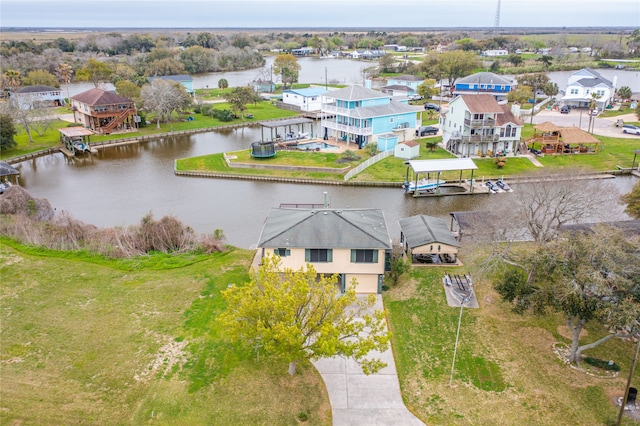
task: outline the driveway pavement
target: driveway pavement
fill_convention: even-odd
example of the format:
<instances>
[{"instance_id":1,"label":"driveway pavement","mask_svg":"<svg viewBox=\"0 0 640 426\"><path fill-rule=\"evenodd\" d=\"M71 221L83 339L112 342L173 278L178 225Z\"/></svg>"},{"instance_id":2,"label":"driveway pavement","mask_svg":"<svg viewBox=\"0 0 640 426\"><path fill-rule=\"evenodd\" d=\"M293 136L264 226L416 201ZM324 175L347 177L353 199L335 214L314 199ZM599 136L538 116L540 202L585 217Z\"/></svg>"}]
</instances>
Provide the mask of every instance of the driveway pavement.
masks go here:
<instances>
[{"instance_id":1,"label":"driveway pavement","mask_svg":"<svg viewBox=\"0 0 640 426\"><path fill-rule=\"evenodd\" d=\"M355 361L339 357L318 360L313 362L325 382L332 408L333 426L403 426L424 425L424 423L414 416L405 406L401 396L398 378L392 351L390 347L384 353L370 353L371 356L382 360L389 365L374 375L365 375ZM378 294L374 309L383 309L382 296Z\"/></svg>"},{"instance_id":2,"label":"driveway pavement","mask_svg":"<svg viewBox=\"0 0 640 426\"><path fill-rule=\"evenodd\" d=\"M572 110L567 114L562 114L558 111L548 110L542 110L533 117L534 124L539 124L546 121L550 121L559 126L565 127L569 127L573 126L578 127L586 131L589 124L589 115L587 110ZM639 139L640 136L623 133L621 128L616 128L615 125L616 120L621 119L626 122L638 120L635 114L626 114L618 116L603 118L596 116L593 123L593 133L597 135L611 137L620 138ZM530 123L530 117L525 117L525 123Z\"/></svg>"}]
</instances>

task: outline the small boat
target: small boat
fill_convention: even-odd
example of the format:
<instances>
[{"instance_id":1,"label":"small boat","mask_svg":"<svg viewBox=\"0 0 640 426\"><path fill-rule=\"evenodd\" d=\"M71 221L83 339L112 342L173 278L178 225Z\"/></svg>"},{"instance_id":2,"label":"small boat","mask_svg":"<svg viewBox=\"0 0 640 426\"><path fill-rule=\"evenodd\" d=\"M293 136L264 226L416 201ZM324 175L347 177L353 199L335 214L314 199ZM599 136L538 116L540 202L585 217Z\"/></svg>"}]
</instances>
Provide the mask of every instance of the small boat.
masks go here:
<instances>
[{"instance_id":1,"label":"small boat","mask_svg":"<svg viewBox=\"0 0 640 426\"><path fill-rule=\"evenodd\" d=\"M406 181L403 185L405 192L415 192L416 190L419 192L432 192L440 186L446 182L443 180L439 180L423 178L417 182L417 188L415 182L410 182Z\"/></svg>"},{"instance_id":2,"label":"small boat","mask_svg":"<svg viewBox=\"0 0 640 426\"><path fill-rule=\"evenodd\" d=\"M501 179L500 179L496 181L496 185L504 191L507 192L511 192L513 191L508 184Z\"/></svg>"},{"instance_id":3,"label":"small boat","mask_svg":"<svg viewBox=\"0 0 640 426\"><path fill-rule=\"evenodd\" d=\"M76 154L80 154L88 152L90 152L90 149L88 145L82 142L73 142L72 145L73 145L74 153Z\"/></svg>"}]
</instances>

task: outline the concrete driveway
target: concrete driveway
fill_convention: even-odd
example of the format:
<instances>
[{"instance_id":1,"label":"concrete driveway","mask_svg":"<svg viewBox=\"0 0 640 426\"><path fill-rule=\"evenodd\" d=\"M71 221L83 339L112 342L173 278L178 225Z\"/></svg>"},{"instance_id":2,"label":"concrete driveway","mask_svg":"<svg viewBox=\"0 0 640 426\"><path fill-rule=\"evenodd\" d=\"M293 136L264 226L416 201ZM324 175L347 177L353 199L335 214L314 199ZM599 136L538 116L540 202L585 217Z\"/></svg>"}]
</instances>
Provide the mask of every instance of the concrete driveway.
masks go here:
<instances>
[{"instance_id":1,"label":"concrete driveway","mask_svg":"<svg viewBox=\"0 0 640 426\"><path fill-rule=\"evenodd\" d=\"M390 347L383 353L371 353L371 357L380 359L386 363L387 367L375 374L365 375L357 364L351 359L336 357L314 361L313 364L320 373L326 385L332 409L333 421L333 426L398 426L417 426L425 424L414 416L405 406L401 396L398 378L392 351ZM376 304L374 309L379 310L383 309L382 296L377 294Z\"/></svg>"},{"instance_id":2,"label":"concrete driveway","mask_svg":"<svg viewBox=\"0 0 640 426\"><path fill-rule=\"evenodd\" d=\"M562 114L558 111L548 110L544 110L533 116L533 124L539 124L546 121L552 122L560 127L578 127L586 131L589 124L589 115L587 110L572 110L567 114ZM621 116L602 118L598 116L593 118L593 133L597 135L618 138L640 139L640 136L623 133L621 128L615 128L616 120L621 119L626 122L635 121L639 119L633 114L619 115ZM525 117L525 123L530 123L531 117Z\"/></svg>"}]
</instances>

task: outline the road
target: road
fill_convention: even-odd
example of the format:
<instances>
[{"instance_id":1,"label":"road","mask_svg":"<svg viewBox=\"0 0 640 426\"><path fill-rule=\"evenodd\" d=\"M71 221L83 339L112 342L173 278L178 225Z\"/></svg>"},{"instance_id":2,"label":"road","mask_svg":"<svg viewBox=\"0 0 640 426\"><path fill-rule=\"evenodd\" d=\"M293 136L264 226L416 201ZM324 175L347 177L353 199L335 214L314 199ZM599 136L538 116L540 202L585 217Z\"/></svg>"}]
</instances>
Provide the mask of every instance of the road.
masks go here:
<instances>
[{"instance_id":1,"label":"road","mask_svg":"<svg viewBox=\"0 0 640 426\"><path fill-rule=\"evenodd\" d=\"M550 110L545 109L536 114L533 119L533 124L539 124L548 121L562 127L569 127L573 126L578 127L586 131L589 124L589 116L588 111L572 110L567 114L562 114L558 111ZM621 128L616 128L615 123L619 118L626 122L634 122L639 120L635 114L626 114L618 116L602 118L595 116L593 124L593 133L597 135L609 137L619 138L640 139L638 135L627 134L623 133ZM525 124L530 122L530 117L524 117Z\"/></svg>"}]
</instances>

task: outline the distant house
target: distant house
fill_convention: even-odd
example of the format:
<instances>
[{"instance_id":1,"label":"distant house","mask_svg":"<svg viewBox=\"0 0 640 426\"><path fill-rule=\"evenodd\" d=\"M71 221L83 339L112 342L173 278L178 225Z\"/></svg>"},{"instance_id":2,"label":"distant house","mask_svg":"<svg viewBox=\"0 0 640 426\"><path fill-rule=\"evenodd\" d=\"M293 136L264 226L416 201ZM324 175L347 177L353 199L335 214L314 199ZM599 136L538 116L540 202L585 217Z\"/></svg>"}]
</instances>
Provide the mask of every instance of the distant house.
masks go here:
<instances>
[{"instance_id":1,"label":"distant house","mask_svg":"<svg viewBox=\"0 0 640 426\"><path fill-rule=\"evenodd\" d=\"M406 97L415 93L415 92L410 86L402 85L395 84L391 85L384 86L380 89L383 93L388 94L395 97Z\"/></svg>"},{"instance_id":2,"label":"distant house","mask_svg":"<svg viewBox=\"0 0 640 426\"><path fill-rule=\"evenodd\" d=\"M493 50L488 50L482 51L482 56L493 57L503 56L507 56L509 52L505 49L495 49Z\"/></svg>"},{"instance_id":3,"label":"distant house","mask_svg":"<svg viewBox=\"0 0 640 426\"><path fill-rule=\"evenodd\" d=\"M295 56L308 56L314 53L314 49L310 47L302 47L300 48L296 48L291 50L291 54Z\"/></svg>"},{"instance_id":4,"label":"distant house","mask_svg":"<svg viewBox=\"0 0 640 426\"><path fill-rule=\"evenodd\" d=\"M71 104L75 119L79 121L83 126L94 131L106 134L116 131L130 130L136 127L137 111L136 107L133 101L123 97L113 92L109 92L98 88L94 88L71 97Z\"/></svg>"},{"instance_id":5,"label":"distant house","mask_svg":"<svg viewBox=\"0 0 640 426\"><path fill-rule=\"evenodd\" d=\"M307 112L314 111L320 111L322 107L322 103L321 96L327 93L327 89L316 87L311 88L299 89L291 89L283 91L282 99L283 103L296 106L301 111Z\"/></svg>"},{"instance_id":6,"label":"distant house","mask_svg":"<svg viewBox=\"0 0 640 426\"><path fill-rule=\"evenodd\" d=\"M371 60L375 60L379 59L387 54L384 50L357 49L351 52L351 59Z\"/></svg>"},{"instance_id":7,"label":"distant house","mask_svg":"<svg viewBox=\"0 0 640 426\"><path fill-rule=\"evenodd\" d=\"M273 81L267 80L263 80L259 79L253 81L253 90L258 93L271 93L275 91L275 84Z\"/></svg>"},{"instance_id":8,"label":"distant house","mask_svg":"<svg viewBox=\"0 0 640 426\"><path fill-rule=\"evenodd\" d=\"M590 68L585 68L570 74L564 96L561 98L565 105L581 108L588 108L595 95L597 98L594 105L600 109L604 109L611 104L611 101L615 92L615 83L608 80L603 77L596 71Z\"/></svg>"},{"instance_id":9,"label":"distant house","mask_svg":"<svg viewBox=\"0 0 640 426\"><path fill-rule=\"evenodd\" d=\"M185 74L183 75L172 75L152 77L148 77L149 84L155 79L159 79L167 81L171 81L179 83L183 86L190 95L193 95L195 92L193 88L193 78L190 76Z\"/></svg>"},{"instance_id":10,"label":"distant house","mask_svg":"<svg viewBox=\"0 0 640 426\"><path fill-rule=\"evenodd\" d=\"M404 141L413 139L417 128L421 123L421 113L425 110L421 107L408 105L406 101L400 102L393 99L391 95L365 88L361 86L352 86L338 90L329 92L323 96L322 112L323 118L321 122L321 126L325 139L331 137L351 143L356 143L360 148L370 143L377 144L379 148L386 150L393 149L394 144L389 142L387 134L396 135L396 141ZM385 143L379 143L378 138L383 138Z\"/></svg>"},{"instance_id":11,"label":"distant house","mask_svg":"<svg viewBox=\"0 0 640 426\"><path fill-rule=\"evenodd\" d=\"M33 85L22 87L11 93L10 97L16 101L20 109L29 109L41 107L62 106L66 105L65 99L60 89L44 85Z\"/></svg>"},{"instance_id":12,"label":"distant house","mask_svg":"<svg viewBox=\"0 0 640 426\"><path fill-rule=\"evenodd\" d=\"M402 76L391 77L387 78L387 85L391 86L394 85L398 85L405 86L411 89L410 93L416 93L418 89L418 86L424 82L424 78L412 75L400 75Z\"/></svg>"},{"instance_id":13,"label":"distant house","mask_svg":"<svg viewBox=\"0 0 640 426\"><path fill-rule=\"evenodd\" d=\"M269 255L278 255L281 259L281 267L296 270L305 267L307 263L312 264L318 274L338 274L340 290L344 291L354 278L357 282L356 293L381 293L385 269L385 261L391 252L392 244L383 212L378 209L342 209L322 208L316 209L272 208L266 219L257 245L262 257Z\"/></svg>"},{"instance_id":14,"label":"distant house","mask_svg":"<svg viewBox=\"0 0 640 426\"><path fill-rule=\"evenodd\" d=\"M517 83L513 80L490 72L480 72L456 80L453 91L453 95L463 95L490 94L499 102L506 101L508 93L516 88Z\"/></svg>"},{"instance_id":15,"label":"distant house","mask_svg":"<svg viewBox=\"0 0 640 426\"><path fill-rule=\"evenodd\" d=\"M476 155L483 156L491 156L510 153L517 149L520 141L523 123L509 105L500 105L491 94L479 94L477 95L463 95L455 97L449 104L449 109L441 119L441 128L443 132L443 142L447 150L457 155L467 157Z\"/></svg>"}]
</instances>

